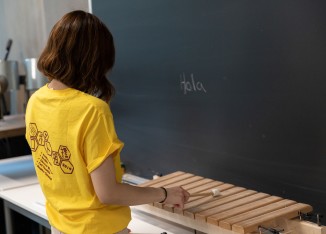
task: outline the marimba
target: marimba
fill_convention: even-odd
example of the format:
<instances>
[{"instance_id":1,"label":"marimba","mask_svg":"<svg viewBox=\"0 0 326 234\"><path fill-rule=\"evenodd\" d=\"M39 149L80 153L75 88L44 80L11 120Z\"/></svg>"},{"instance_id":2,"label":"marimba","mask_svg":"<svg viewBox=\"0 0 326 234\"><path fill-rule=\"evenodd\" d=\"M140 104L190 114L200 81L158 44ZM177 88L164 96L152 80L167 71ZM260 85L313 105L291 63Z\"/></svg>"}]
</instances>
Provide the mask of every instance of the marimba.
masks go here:
<instances>
[{"instance_id":1,"label":"marimba","mask_svg":"<svg viewBox=\"0 0 326 234\"><path fill-rule=\"evenodd\" d=\"M160 217L197 230L206 233L228 234L265 233L265 230L275 230L275 233L308 234L326 234L326 227L322 226L306 221L298 220L299 212L304 213L310 213L313 209L310 205L252 190L219 181L214 180L179 171L178 171L138 185L142 187L166 187L181 186L191 194L201 192L209 192L213 189L219 189L220 195L216 197L211 196L199 197L190 197L183 210L172 205L157 203L150 205L137 206L137 208L144 211Z\"/></svg>"}]
</instances>

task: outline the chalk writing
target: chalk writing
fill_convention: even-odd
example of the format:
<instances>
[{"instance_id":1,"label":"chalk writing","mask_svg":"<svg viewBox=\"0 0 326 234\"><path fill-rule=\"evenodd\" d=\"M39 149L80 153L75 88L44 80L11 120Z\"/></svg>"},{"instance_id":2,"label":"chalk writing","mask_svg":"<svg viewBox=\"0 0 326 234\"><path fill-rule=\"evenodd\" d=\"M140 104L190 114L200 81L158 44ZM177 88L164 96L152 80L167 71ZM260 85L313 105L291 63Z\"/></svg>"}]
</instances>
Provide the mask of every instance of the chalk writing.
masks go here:
<instances>
[{"instance_id":1,"label":"chalk writing","mask_svg":"<svg viewBox=\"0 0 326 234\"><path fill-rule=\"evenodd\" d=\"M191 72L190 76L190 80L187 80L185 73L181 73L183 74L180 74L180 82L181 90L183 90L183 94L185 94L185 95L189 92L202 92L207 93L207 92L202 82L198 81L196 81L193 74Z\"/></svg>"}]
</instances>

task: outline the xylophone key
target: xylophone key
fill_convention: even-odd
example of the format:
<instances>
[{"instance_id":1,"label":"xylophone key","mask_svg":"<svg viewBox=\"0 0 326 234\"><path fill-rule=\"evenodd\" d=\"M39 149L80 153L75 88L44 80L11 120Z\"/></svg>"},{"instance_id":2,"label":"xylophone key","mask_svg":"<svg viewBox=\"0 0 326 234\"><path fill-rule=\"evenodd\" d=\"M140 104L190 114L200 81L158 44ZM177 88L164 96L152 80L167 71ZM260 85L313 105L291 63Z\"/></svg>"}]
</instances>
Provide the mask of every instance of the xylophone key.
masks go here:
<instances>
[{"instance_id":1,"label":"xylophone key","mask_svg":"<svg viewBox=\"0 0 326 234\"><path fill-rule=\"evenodd\" d=\"M254 210L259 208L281 200L283 199L280 197L274 196L270 196L268 197L251 202L249 202L243 205L235 207L230 209L211 216L207 217L207 223L210 223L215 225L219 225L219 221L225 219L244 213L249 211Z\"/></svg>"},{"instance_id":2,"label":"xylophone key","mask_svg":"<svg viewBox=\"0 0 326 234\"><path fill-rule=\"evenodd\" d=\"M199 205L212 201L216 199L220 199L221 197L229 195L230 192L233 193L239 192L241 190L245 190L245 188L238 187L234 188L233 189L234 185L230 184L222 184L217 186L211 187L213 188L217 188L221 191L221 195L218 197L205 197L201 198L197 197L191 197L187 203L185 204L184 209L179 208L175 208L174 211L174 213L183 214L185 210L190 209ZM212 189L208 189L203 191L204 192L210 191ZM222 192L225 191L224 193Z\"/></svg>"},{"instance_id":3,"label":"xylophone key","mask_svg":"<svg viewBox=\"0 0 326 234\"><path fill-rule=\"evenodd\" d=\"M209 206L203 207L204 206L198 207L199 212L195 214L195 218L202 221L207 222L207 219L211 217L214 218L214 215L216 215L223 212L231 209L236 208L242 205L265 198L270 196L270 195L263 193L258 193L247 196L241 199L237 199L229 202L226 202L218 203L218 201L213 203L213 201ZM212 224L218 225L218 223L216 222Z\"/></svg>"},{"instance_id":4,"label":"xylophone key","mask_svg":"<svg viewBox=\"0 0 326 234\"><path fill-rule=\"evenodd\" d=\"M297 203L287 207L260 216L238 223L237 223L232 226L232 230L238 233L239 233L243 234L252 232L257 230L260 225L264 226L268 226L275 220L280 218L285 219L291 219L297 217L298 217L298 212L300 211L304 213L307 213L312 211L312 207L309 205L301 203Z\"/></svg>"},{"instance_id":5,"label":"xylophone key","mask_svg":"<svg viewBox=\"0 0 326 234\"><path fill-rule=\"evenodd\" d=\"M213 205L213 207L211 208L195 214L195 219L204 222L206 222L206 217L213 215L219 212L225 211L226 207L230 202L238 201L239 200L243 200L249 196L255 194L256 196L257 192L258 191L250 190L246 190L244 191L239 193L220 199L211 205ZM220 207L221 205L225 205L224 206Z\"/></svg>"},{"instance_id":6,"label":"xylophone key","mask_svg":"<svg viewBox=\"0 0 326 234\"><path fill-rule=\"evenodd\" d=\"M219 225L221 227L225 229L231 230L233 224L237 223L256 217L273 211L292 205L296 203L295 201L284 199L268 205L243 213L234 216L223 220L220 220ZM208 217L208 222L210 222L210 220Z\"/></svg>"},{"instance_id":7,"label":"xylophone key","mask_svg":"<svg viewBox=\"0 0 326 234\"><path fill-rule=\"evenodd\" d=\"M137 185L140 187L148 187L163 181L176 177L187 173L180 171L179 171L166 175L163 176L153 180L150 180L144 183Z\"/></svg>"},{"instance_id":8,"label":"xylophone key","mask_svg":"<svg viewBox=\"0 0 326 234\"><path fill-rule=\"evenodd\" d=\"M160 187L165 187L169 185L174 184L178 182L182 181L186 179L194 176L195 175L191 174L185 173L187 174L183 174L177 177L170 178L166 180L156 183L150 186L153 187L157 188Z\"/></svg>"},{"instance_id":9,"label":"xylophone key","mask_svg":"<svg viewBox=\"0 0 326 234\"><path fill-rule=\"evenodd\" d=\"M198 187L215 181L211 180L213 179L204 178L202 179L197 181L190 184L184 185L183 188L188 191L188 190L193 189Z\"/></svg>"}]
</instances>

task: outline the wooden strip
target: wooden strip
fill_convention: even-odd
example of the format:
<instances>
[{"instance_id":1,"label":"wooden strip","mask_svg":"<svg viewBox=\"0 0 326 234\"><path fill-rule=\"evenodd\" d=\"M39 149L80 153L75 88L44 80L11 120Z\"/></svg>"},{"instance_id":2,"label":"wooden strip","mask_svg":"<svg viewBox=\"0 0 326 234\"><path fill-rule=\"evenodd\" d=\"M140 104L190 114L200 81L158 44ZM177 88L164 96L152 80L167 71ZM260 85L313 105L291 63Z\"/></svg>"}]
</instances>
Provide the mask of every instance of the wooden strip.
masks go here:
<instances>
[{"instance_id":1,"label":"wooden strip","mask_svg":"<svg viewBox=\"0 0 326 234\"><path fill-rule=\"evenodd\" d=\"M223 192L221 192L221 196L216 197L208 196L210 197L197 198L193 197L189 199L189 201L185 204L184 209L183 209L176 207L174 209L174 213L183 214L184 214L184 211L193 207L195 207L201 204L213 201L214 200L220 198L224 196L227 196L230 191L234 193L245 190L245 188L238 187L234 188L233 189L234 185L230 184L222 184L222 185L211 187L213 188L217 188L221 191L225 191ZM203 190L206 191L210 191L208 190Z\"/></svg>"},{"instance_id":2,"label":"wooden strip","mask_svg":"<svg viewBox=\"0 0 326 234\"><path fill-rule=\"evenodd\" d=\"M269 194L261 193L257 193L256 191L250 190L246 190L241 193L230 196L212 203L208 206L201 206L197 207L198 211L194 213L196 221L197 220L198 220L206 222L209 217L211 217L213 221L214 219L215 221L215 215L217 215L225 211L247 204L270 196ZM211 224L218 225L216 221Z\"/></svg>"},{"instance_id":3,"label":"wooden strip","mask_svg":"<svg viewBox=\"0 0 326 234\"><path fill-rule=\"evenodd\" d=\"M273 203L263 207L243 213L240 214L226 219L222 220L219 221L219 226L225 229L231 230L232 229L232 225L239 222L268 213L285 207L297 203L294 201L285 199L278 202Z\"/></svg>"},{"instance_id":4,"label":"wooden strip","mask_svg":"<svg viewBox=\"0 0 326 234\"><path fill-rule=\"evenodd\" d=\"M143 183L138 185L140 187L148 187L160 182L164 181L168 179L173 178L177 176L179 176L183 174L185 174L185 172L179 171L173 173L166 175L165 175L156 179L147 181Z\"/></svg>"},{"instance_id":5,"label":"wooden strip","mask_svg":"<svg viewBox=\"0 0 326 234\"><path fill-rule=\"evenodd\" d=\"M148 205L139 205L134 207L135 209L140 210L147 213L151 216L156 216L157 218L166 220L173 223L176 223L194 230L197 232L209 234L236 234L230 230L226 230L219 227L218 226L200 222L195 222L194 220L179 214L172 213L162 209L160 209L156 207ZM178 233L174 232L177 234L181 234L183 233Z\"/></svg>"},{"instance_id":6,"label":"wooden strip","mask_svg":"<svg viewBox=\"0 0 326 234\"><path fill-rule=\"evenodd\" d=\"M283 199L280 197L274 196L270 196L265 198L252 202L246 204L223 212L221 212L212 216L207 217L207 223L212 223L210 224L218 225L220 220L226 219L240 214L243 213L265 206L269 204L277 202Z\"/></svg>"},{"instance_id":7,"label":"wooden strip","mask_svg":"<svg viewBox=\"0 0 326 234\"><path fill-rule=\"evenodd\" d=\"M229 196L220 200L224 200L223 202L217 203L211 208L200 212L195 214L195 219L204 222L206 222L206 218L213 215L219 213L217 212L222 212L231 208L241 205L243 205L245 201L251 202L251 201L268 196L270 195L262 193L257 193L257 191L251 190L246 190L242 192L234 195ZM255 195L256 196L251 196L251 195Z\"/></svg>"},{"instance_id":8,"label":"wooden strip","mask_svg":"<svg viewBox=\"0 0 326 234\"><path fill-rule=\"evenodd\" d=\"M15 115L8 115L3 117L3 121L0 124L0 139L5 138L13 137L17 136L21 136L25 135L26 131L25 121L24 116L26 115L22 114L19 114Z\"/></svg>"},{"instance_id":9,"label":"wooden strip","mask_svg":"<svg viewBox=\"0 0 326 234\"><path fill-rule=\"evenodd\" d=\"M223 184L221 181L221 184L215 186L210 188L211 189L206 189L198 192L188 191L190 194L199 193L204 193L211 192L213 188L214 189L218 189L221 192L229 189L234 187L234 185L230 184L225 184L227 183ZM204 197L190 197L188 201L189 202L203 198ZM213 196L209 196L207 197L211 197ZM222 195L218 196L219 197Z\"/></svg>"},{"instance_id":10,"label":"wooden strip","mask_svg":"<svg viewBox=\"0 0 326 234\"><path fill-rule=\"evenodd\" d=\"M200 181L204 178L203 177L197 176L193 176L188 178L187 178L183 180L176 182L177 183L167 185L166 188L178 186L182 186L182 187L195 182Z\"/></svg>"},{"instance_id":11,"label":"wooden strip","mask_svg":"<svg viewBox=\"0 0 326 234\"><path fill-rule=\"evenodd\" d=\"M230 187L234 187L234 185L226 184L222 183L224 182L217 181L213 181L211 182L206 184L202 186L197 187L192 189L189 189L188 191L190 194L195 193L211 191L211 189L217 188L219 186L223 186L219 188L226 190L224 189L225 186L229 188ZM195 200L199 198L190 198L189 201Z\"/></svg>"},{"instance_id":12,"label":"wooden strip","mask_svg":"<svg viewBox=\"0 0 326 234\"><path fill-rule=\"evenodd\" d=\"M199 180L190 184L188 184L182 187L184 188L184 189L188 191L192 189L197 188L197 187L205 185L209 183L214 182L212 179L204 178L201 179L203 180ZM221 183L223 183L222 181Z\"/></svg>"},{"instance_id":13,"label":"wooden strip","mask_svg":"<svg viewBox=\"0 0 326 234\"><path fill-rule=\"evenodd\" d=\"M221 195L217 197L211 197L211 196L204 198L197 199L189 202L185 204L184 211L194 208L202 204L204 204L215 200L224 198L231 195L247 190L245 188L241 187L231 187L228 189L223 190L221 187L223 186L223 187L227 188L226 185L231 185L229 184L225 184L216 187L221 190Z\"/></svg>"},{"instance_id":14,"label":"wooden strip","mask_svg":"<svg viewBox=\"0 0 326 234\"><path fill-rule=\"evenodd\" d=\"M191 218L195 218L195 213L199 213L217 206L239 199L239 194L243 197L242 193L243 193L247 194L246 189L241 187L235 187L225 191L227 191L227 193L223 193L223 191L219 197L215 197L215 199L209 202L203 203L184 210L184 215Z\"/></svg>"},{"instance_id":15,"label":"wooden strip","mask_svg":"<svg viewBox=\"0 0 326 234\"><path fill-rule=\"evenodd\" d=\"M246 189L241 187L233 187L231 188L226 190L222 192L220 196L214 198L209 200L209 201L198 203L198 201L192 202L192 204L186 204L186 206L183 213L186 216L191 218L195 218L195 213L197 213L203 211L203 210L211 208L211 204L213 203L214 205L217 201L218 204L223 204L228 201L230 201L228 197L229 196L240 193L244 191L246 191Z\"/></svg>"},{"instance_id":16,"label":"wooden strip","mask_svg":"<svg viewBox=\"0 0 326 234\"><path fill-rule=\"evenodd\" d=\"M184 174L183 174L179 176L171 178L168 179L152 185L149 187L153 187L157 188L160 187L164 187L168 186L172 184L174 184L180 181L182 181L186 179L195 176L192 174L186 173Z\"/></svg>"},{"instance_id":17,"label":"wooden strip","mask_svg":"<svg viewBox=\"0 0 326 234\"><path fill-rule=\"evenodd\" d=\"M270 224L271 220L282 218L283 219L291 219L297 217L298 217L298 212L300 211L304 213L307 213L312 211L313 210L311 206L306 204L301 203L297 203L288 207L268 213L264 215L237 223L232 226L232 230L238 233L244 234L258 230L259 225L266 226Z\"/></svg>"},{"instance_id":18,"label":"wooden strip","mask_svg":"<svg viewBox=\"0 0 326 234\"><path fill-rule=\"evenodd\" d=\"M25 126L23 127L18 128L20 129L14 129L4 130L0 129L0 139L4 138L8 138L13 137L22 136L26 133L26 129Z\"/></svg>"},{"instance_id":19,"label":"wooden strip","mask_svg":"<svg viewBox=\"0 0 326 234\"><path fill-rule=\"evenodd\" d=\"M223 184L223 182L216 181L212 181L212 182L207 183L192 189L189 189L188 192L191 193L197 192L201 192L205 191L210 190L219 186L221 187L221 186L223 187L218 189L221 189L225 187L231 187L235 185L225 184ZM174 207L173 212L176 213L183 215L183 211L191 204L192 199L191 197L185 205L184 209L178 208L179 207ZM210 197L209 199L211 199Z\"/></svg>"}]
</instances>

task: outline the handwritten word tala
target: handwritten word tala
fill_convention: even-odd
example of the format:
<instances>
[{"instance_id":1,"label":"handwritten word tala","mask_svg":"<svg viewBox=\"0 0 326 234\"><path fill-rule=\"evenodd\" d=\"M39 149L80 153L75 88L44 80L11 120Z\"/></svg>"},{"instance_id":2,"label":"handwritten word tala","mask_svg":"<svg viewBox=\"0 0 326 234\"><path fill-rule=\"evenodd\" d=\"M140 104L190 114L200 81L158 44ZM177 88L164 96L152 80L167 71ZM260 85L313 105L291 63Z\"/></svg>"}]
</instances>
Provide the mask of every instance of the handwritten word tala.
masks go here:
<instances>
[{"instance_id":1,"label":"handwritten word tala","mask_svg":"<svg viewBox=\"0 0 326 234\"><path fill-rule=\"evenodd\" d=\"M183 72L180 76L180 82L181 90L183 90L183 94L185 94L185 95L189 92L202 92L207 93L207 92L202 82L198 81L196 81L193 74L191 72L190 76L190 80L187 80L186 76Z\"/></svg>"}]
</instances>

